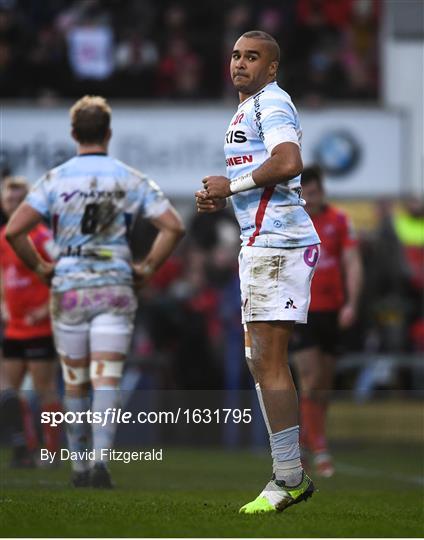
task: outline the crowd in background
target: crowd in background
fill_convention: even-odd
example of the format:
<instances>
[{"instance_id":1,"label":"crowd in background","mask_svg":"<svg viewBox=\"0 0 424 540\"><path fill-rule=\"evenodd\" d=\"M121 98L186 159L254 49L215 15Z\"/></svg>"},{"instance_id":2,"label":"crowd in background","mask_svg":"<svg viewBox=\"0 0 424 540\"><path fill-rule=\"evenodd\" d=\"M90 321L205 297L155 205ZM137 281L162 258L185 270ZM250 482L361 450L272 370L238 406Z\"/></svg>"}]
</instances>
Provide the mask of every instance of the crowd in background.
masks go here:
<instances>
[{"instance_id":1,"label":"crowd in background","mask_svg":"<svg viewBox=\"0 0 424 540\"><path fill-rule=\"evenodd\" d=\"M296 96L296 100L313 106L329 100L377 100L379 95L378 39L381 24L380 2L375 0L338 0L230 1L225 3L206 0L199 2L177 1L127 0L124 4L118 0L0 0L0 97L15 98L36 98L48 102L60 98L76 97L86 93L99 93L109 98L135 98L184 100L223 98L234 94L228 72L227 65L234 42L244 31L261 28L273 35L281 46L282 58L279 81L288 92Z\"/></svg>"}]
</instances>

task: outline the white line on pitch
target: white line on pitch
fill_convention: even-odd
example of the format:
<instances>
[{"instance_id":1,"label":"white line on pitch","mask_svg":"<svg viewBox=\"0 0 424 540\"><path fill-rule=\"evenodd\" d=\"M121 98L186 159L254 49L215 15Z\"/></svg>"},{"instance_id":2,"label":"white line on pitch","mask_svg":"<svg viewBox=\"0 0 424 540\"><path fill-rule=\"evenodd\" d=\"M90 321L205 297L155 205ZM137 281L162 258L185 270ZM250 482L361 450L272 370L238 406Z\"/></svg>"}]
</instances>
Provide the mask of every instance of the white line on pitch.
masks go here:
<instances>
[{"instance_id":1,"label":"white line on pitch","mask_svg":"<svg viewBox=\"0 0 424 540\"><path fill-rule=\"evenodd\" d=\"M356 466L337 462L336 465L336 469L343 473L348 474L355 476L359 476L368 478L371 477L380 478L384 478L398 482L402 482L422 486L424 486L424 477L418 475L414 476L407 475L395 474L383 471L370 468Z\"/></svg>"}]
</instances>

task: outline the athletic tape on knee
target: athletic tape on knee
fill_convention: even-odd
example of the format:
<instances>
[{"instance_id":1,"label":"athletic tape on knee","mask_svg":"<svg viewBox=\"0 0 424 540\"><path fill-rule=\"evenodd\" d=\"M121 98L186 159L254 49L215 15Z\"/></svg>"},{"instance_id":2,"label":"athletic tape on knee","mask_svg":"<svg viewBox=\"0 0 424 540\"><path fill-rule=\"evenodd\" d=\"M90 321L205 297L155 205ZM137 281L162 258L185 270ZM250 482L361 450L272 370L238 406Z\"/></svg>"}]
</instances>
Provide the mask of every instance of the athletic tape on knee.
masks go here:
<instances>
[{"instance_id":1,"label":"athletic tape on knee","mask_svg":"<svg viewBox=\"0 0 424 540\"><path fill-rule=\"evenodd\" d=\"M121 378L123 370L124 364L124 360L117 360L113 361L109 360L93 360L90 365L90 376L92 380L94 379L106 377Z\"/></svg>"},{"instance_id":2,"label":"athletic tape on knee","mask_svg":"<svg viewBox=\"0 0 424 540\"><path fill-rule=\"evenodd\" d=\"M63 361L61 361L62 370L63 378L66 384L71 385L80 385L86 383L90 381L90 374L88 366L80 367L74 367L67 364Z\"/></svg>"},{"instance_id":3,"label":"athletic tape on knee","mask_svg":"<svg viewBox=\"0 0 424 540\"><path fill-rule=\"evenodd\" d=\"M246 360L251 360L251 348L250 343L248 346L247 343L249 342L248 339L248 331L247 326L245 323L243 326L245 334L245 356Z\"/></svg>"},{"instance_id":4,"label":"athletic tape on knee","mask_svg":"<svg viewBox=\"0 0 424 540\"><path fill-rule=\"evenodd\" d=\"M269 435L271 435L271 429L267 415L260 386L259 383L256 383L255 386L261 410L266 426Z\"/></svg>"}]
</instances>

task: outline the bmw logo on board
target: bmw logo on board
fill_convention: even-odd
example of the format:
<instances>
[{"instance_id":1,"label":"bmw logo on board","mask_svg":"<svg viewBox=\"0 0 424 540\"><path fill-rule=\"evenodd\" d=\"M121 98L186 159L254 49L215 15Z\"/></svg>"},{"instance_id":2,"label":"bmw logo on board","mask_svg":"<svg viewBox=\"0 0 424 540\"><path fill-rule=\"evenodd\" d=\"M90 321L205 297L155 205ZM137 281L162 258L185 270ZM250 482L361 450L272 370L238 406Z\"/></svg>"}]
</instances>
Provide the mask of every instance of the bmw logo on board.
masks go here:
<instances>
[{"instance_id":1,"label":"bmw logo on board","mask_svg":"<svg viewBox=\"0 0 424 540\"><path fill-rule=\"evenodd\" d=\"M314 157L316 161L328 175L337 176L343 176L355 169L359 162L361 154L360 146L358 142L351 133L344 131L330 131L323 135L314 149Z\"/></svg>"}]
</instances>

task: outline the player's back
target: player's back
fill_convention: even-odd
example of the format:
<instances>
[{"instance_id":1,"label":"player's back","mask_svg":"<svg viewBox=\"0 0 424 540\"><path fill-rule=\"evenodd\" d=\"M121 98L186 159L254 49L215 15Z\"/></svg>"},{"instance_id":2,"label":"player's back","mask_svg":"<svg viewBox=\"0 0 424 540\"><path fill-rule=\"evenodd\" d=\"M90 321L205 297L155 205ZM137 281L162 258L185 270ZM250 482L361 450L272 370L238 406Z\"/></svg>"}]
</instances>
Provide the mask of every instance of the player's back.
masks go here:
<instances>
[{"instance_id":1,"label":"player's back","mask_svg":"<svg viewBox=\"0 0 424 540\"><path fill-rule=\"evenodd\" d=\"M130 231L136 215L140 211L147 217L162 207L166 209L166 200L156 184L140 173L106 154L83 154L75 157L49 172L38 181L26 201L44 216L50 219L59 257L53 285L56 290L66 290L75 286L92 286L131 282L131 270L129 264L131 257L128 241Z\"/></svg>"}]
</instances>

